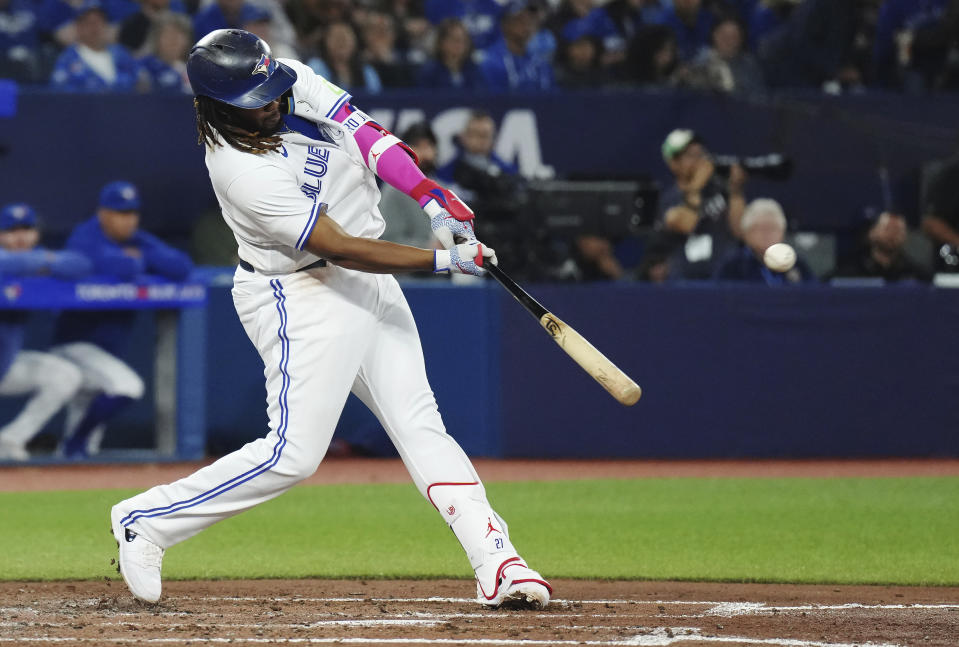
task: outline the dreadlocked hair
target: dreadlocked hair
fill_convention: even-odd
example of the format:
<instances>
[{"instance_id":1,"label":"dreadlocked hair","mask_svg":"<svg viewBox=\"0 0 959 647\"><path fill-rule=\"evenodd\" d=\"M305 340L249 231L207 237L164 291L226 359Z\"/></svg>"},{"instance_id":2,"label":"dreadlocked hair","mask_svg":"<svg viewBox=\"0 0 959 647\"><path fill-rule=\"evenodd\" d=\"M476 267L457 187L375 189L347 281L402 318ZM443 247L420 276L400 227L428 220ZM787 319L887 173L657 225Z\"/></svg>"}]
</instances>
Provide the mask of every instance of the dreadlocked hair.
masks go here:
<instances>
[{"instance_id":1,"label":"dreadlocked hair","mask_svg":"<svg viewBox=\"0 0 959 647\"><path fill-rule=\"evenodd\" d=\"M281 149L281 138L277 135L261 135L257 132L251 132L235 124L233 107L205 96L197 96L194 101L198 139L198 145L204 145L212 149L222 144L221 139L237 150L254 154L263 154Z\"/></svg>"}]
</instances>

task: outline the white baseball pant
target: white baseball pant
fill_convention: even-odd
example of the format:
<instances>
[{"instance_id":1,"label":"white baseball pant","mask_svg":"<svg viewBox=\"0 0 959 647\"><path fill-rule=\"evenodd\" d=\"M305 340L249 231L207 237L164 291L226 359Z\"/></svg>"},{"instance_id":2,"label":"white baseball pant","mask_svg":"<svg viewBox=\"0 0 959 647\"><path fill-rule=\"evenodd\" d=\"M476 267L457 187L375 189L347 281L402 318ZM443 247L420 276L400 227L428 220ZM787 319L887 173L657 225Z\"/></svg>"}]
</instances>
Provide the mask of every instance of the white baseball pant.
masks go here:
<instances>
[{"instance_id":1,"label":"white baseball pant","mask_svg":"<svg viewBox=\"0 0 959 647\"><path fill-rule=\"evenodd\" d=\"M396 280L391 275L373 275L333 266L272 277L237 269L232 296L241 322L264 362L270 433L252 442L182 480L156 487L117 504L115 510L124 514L120 523L165 549L186 539L213 524L277 496L315 472L325 454L340 414L351 390L374 412L391 438L420 492L438 509L464 547L474 569L497 553L515 553L506 535L506 527L488 504L483 486L467 456L445 429L426 375L420 342L411 312ZM451 326L458 325L459 317L451 317Z\"/></svg>"},{"instance_id":2,"label":"white baseball pant","mask_svg":"<svg viewBox=\"0 0 959 647\"><path fill-rule=\"evenodd\" d=\"M72 342L52 347L50 352L66 359L80 368L83 380L79 391L67 406L64 438L69 438L83 417L95 396L101 393L112 396L123 396L138 400L143 396L145 388L142 378L127 364L99 346L86 342ZM92 431L87 445L90 453L97 453L103 437L105 426L101 424Z\"/></svg>"},{"instance_id":3,"label":"white baseball pant","mask_svg":"<svg viewBox=\"0 0 959 647\"><path fill-rule=\"evenodd\" d=\"M33 351L19 351L9 369L0 382L0 396L18 396L34 393L19 414L0 430L0 437L6 444L24 447L62 407L75 396L82 384L82 374L78 367L71 362L49 353Z\"/></svg>"}]
</instances>

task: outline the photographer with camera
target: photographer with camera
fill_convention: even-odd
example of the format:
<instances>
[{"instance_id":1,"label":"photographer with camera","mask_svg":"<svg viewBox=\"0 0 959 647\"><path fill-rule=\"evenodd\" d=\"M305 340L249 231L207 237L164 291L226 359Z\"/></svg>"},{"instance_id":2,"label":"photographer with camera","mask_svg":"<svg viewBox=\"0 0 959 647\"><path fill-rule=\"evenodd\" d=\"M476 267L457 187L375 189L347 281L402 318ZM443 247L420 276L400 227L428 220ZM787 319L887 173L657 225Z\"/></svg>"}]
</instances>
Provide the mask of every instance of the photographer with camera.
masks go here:
<instances>
[{"instance_id":1,"label":"photographer with camera","mask_svg":"<svg viewBox=\"0 0 959 647\"><path fill-rule=\"evenodd\" d=\"M662 156L677 181L661 197L662 218L657 224L656 246L670 248L668 275L670 279L705 280L712 276L720 260L727 251L735 247L739 236L739 226L746 204L744 191L747 175L741 165L717 166L696 134L689 129L677 129L670 132L662 145Z\"/></svg>"},{"instance_id":2,"label":"photographer with camera","mask_svg":"<svg viewBox=\"0 0 959 647\"><path fill-rule=\"evenodd\" d=\"M786 180L792 172L792 161L778 153L746 157L710 154L696 133L687 129L676 129L669 134L662 145L662 156L677 182L664 192L660 200L662 212L657 225L657 232L649 246L661 257L668 251L666 266L656 271L656 276L682 280L704 280L712 277L724 255L730 250L736 248L742 235L740 224L746 205L744 187L749 175L761 176L771 180Z\"/></svg>"}]
</instances>

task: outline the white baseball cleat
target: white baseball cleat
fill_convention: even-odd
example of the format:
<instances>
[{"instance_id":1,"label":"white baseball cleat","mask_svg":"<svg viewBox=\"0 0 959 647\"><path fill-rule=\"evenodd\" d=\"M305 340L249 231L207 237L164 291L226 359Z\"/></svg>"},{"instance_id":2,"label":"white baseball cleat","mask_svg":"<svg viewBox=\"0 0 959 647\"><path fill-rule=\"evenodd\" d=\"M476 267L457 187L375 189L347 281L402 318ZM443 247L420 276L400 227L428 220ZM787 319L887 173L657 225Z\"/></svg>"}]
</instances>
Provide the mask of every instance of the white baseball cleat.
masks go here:
<instances>
[{"instance_id":1,"label":"white baseball cleat","mask_svg":"<svg viewBox=\"0 0 959 647\"><path fill-rule=\"evenodd\" d=\"M501 562L496 570L495 577L483 577L483 568L477 569L477 598L479 603L495 608L518 609L544 609L548 604L552 590L548 582L537 572L529 568L517 555ZM484 586L483 580L489 580Z\"/></svg>"},{"instance_id":2,"label":"white baseball cleat","mask_svg":"<svg viewBox=\"0 0 959 647\"><path fill-rule=\"evenodd\" d=\"M157 602L161 596L162 587L161 572L164 549L120 524L123 514L114 507L111 512L111 529L119 549L119 570L124 580L134 597L144 602L153 603Z\"/></svg>"}]
</instances>

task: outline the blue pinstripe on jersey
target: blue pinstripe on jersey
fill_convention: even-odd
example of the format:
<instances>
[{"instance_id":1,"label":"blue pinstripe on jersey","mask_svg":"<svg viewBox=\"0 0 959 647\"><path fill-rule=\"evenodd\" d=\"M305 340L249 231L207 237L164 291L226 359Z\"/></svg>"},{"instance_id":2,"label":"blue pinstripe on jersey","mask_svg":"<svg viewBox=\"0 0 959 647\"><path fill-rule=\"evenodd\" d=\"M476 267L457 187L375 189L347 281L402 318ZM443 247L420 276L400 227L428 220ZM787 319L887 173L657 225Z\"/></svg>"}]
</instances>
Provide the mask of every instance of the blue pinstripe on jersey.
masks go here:
<instances>
[{"instance_id":1,"label":"blue pinstripe on jersey","mask_svg":"<svg viewBox=\"0 0 959 647\"><path fill-rule=\"evenodd\" d=\"M270 282L273 292L280 321L277 333L281 344L281 356L279 367L282 377L282 383L279 399L281 413L278 428L278 440L273 449L272 455L268 460L240 475L188 500L172 503L166 506L144 510L132 511L121 520L121 525L125 527L139 519L162 516L198 505L216 497L244 483L269 470L276 465L287 442L285 434L288 426L289 414L287 398L291 380L287 370L290 356L290 346L286 331L288 318L285 306L286 296L283 292L283 287L277 278Z\"/></svg>"},{"instance_id":2,"label":"blue pinstripe on jersey","mask_svg":"<svg viewBox=\"0 0 959 647\"><path fill-rule=\"evenodd\" d=\"M302 250L308 239L312 231L319 213L322 207L326 206L326 203L318 202L316 200L316 196L313 196L314 200L314 205L309 219L296 244L296 250Z\"/></svg>"},{"instance_id":3,"label":"blue pinstripe on jersey","mask_svg":"<svg viewBox=\"0 0 959 647\"><path fill-rule=\"evenodd\" d=\"M330 110L326 115L327 118L332 118L345 102L347 102L352 96L348 93L344 92L344 93L336 102Z\"/></svg>"}]
</instances>

